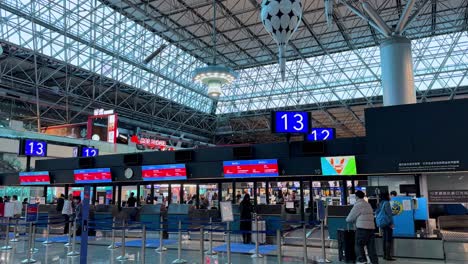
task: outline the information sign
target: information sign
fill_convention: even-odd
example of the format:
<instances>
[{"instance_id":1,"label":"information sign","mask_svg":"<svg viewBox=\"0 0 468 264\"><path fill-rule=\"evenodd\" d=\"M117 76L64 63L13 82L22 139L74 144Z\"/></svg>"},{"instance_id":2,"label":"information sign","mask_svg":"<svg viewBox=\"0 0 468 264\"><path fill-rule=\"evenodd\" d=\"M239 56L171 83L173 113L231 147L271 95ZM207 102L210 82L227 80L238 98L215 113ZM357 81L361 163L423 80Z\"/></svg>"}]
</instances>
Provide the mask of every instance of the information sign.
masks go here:
<instances>
[{"instance_id":1,"label":"information sign","mask_svg":"<svg viewBox=\"0 0 468 264\"><path fill-rule=\"evenodd\" d=\"M30 156L38 156L43 157L47 156L47 143L44 141L30 140L32 139L26 139L20 144L20 148L19 152L21 155Z\"/></svg>"},{"instance_id":2,"label":"information sign","mask_svg":"<svg viewBox=\"0 0 468 264\"><path fill-rule=\"evenodd\" d=\"M335 129L333 128L312 128L310 133L308 135L307 133L306 140L309 141L325 141L334 140L336 137Z\"/></svg>"},{"instance_id":3,"label":"information sign","mask_svg":"<svg viewBox=\"0 0 468 264\"><path fill-rule=\"evenodd\" d=\"M253 160L231 161L223 161L224 178L232 178L255 177L274 177L279 176L278 164L276 159L269 159L267 160Z\"/></svg>"},{"instance_id":4,"label":"information sign","mask_svg":"<svg viewBox=\"0 0 468 264\"><path fill-rule=\"evenodd\" d=\"M95 157L99 155L99 149L90 147L83 147L81 152L81 156L84 157Z\"/></svg>"},{"instance_id":5,"label":"information sign","mask_svg":"<svg viewBox=\"0 0 468 264\"><path fill-rule=\"evenodd\" d=\"M311 118L309 112L290 111L280 111L272 113L272 122L271 127L273 133L301 133L305 134L309 133L309 131L311 124Z\"/></svg>"},{"instance_id":6,"label":"information sign","mask_svg":"<svg viewBox=\"0 0 468 264\"><path fill-rule=\"evenodd\" d=\"M225 202L220 202L220 206L221 212L222 222L233 222L234 220L233 212L232 207L232 203L231 201L227 201Z\"/></svg>"},{"instance_id":7,"label":"information sign","mask_svg":"<svg viewBox=\"0 0 468 264\"><path fill-rule=\"evenodd\" d=\"M142 177L144 181L151 181L172 180L187 180L187 173L186 169L185 164L171 164L169 165L156 165L142 166Z\"/></svg>"},{"instance_id":8,"label":"information sign","mask_svg":"<svg viewBox=\"0 0 468 264\"><path fill-rule=\"evenodd\" d=\"M38 220L38 205L36 204L29 204L27 205L26 216L26 221L29 222L34 222Z\"/></svg>"}]
</instances>

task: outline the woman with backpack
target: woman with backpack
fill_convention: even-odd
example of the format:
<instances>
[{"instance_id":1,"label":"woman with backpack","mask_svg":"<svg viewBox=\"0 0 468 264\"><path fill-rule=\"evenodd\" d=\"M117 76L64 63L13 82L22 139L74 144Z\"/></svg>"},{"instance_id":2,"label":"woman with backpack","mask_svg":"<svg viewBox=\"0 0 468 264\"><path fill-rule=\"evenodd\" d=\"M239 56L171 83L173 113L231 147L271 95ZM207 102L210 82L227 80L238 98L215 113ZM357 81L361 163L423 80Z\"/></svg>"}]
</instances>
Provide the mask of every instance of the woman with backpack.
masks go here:
<instances>
[{"instance_id":1,"label":"woman with backpack","mask_svg":"<svg viewBox=\"0 0 468 264\"><path fill-rule=\"evenodd\" d=\"M394 228L393 219L393 215L390 203L390 196L388 192L384 192L386 193L381 193L380 197L381 201L378 208L376 212L376 221L377 225L383 232L383 245L384 259L388 261L396 261L392 256L393 250L393 226Z\"/></svg>"}]
</instances>

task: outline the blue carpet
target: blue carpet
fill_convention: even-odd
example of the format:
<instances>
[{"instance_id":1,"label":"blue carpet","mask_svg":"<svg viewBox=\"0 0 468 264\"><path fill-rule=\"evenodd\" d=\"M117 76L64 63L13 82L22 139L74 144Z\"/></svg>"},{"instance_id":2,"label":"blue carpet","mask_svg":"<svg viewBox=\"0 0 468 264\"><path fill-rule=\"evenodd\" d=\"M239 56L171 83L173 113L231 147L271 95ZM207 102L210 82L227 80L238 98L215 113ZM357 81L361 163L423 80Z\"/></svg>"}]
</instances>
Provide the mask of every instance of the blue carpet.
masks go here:
<instances>
[{"instance_id":1,"label":"blue carpet","mask_svg":"<svg viewBox=\"0 0 468 264\"><path fill-rule=\"evenodd\" d=\"M66 235L62 235L64 236L53 236L49 237L49 241L50 241L53 243L67 243L68 241L68 236ZM44 237L40 237L35 239L37 240L35 241L39 242L43 242L47 239ZM95 238L94 236L90 236L89 238L88 236L88 240L94 240ZM81 239L82 238L78 236L76 239L76 241L80 241Z\"/></svg>"},{"instance_id":2,"label":"blue carpet","mask_svg":"<svg viewBox=\"0 0 468 264\"><path fill-rule=\"evenodd\" d=\"M159 239L147 239L146 243L146 247L149 248L158 248L159 246ZM126 241L125 245L128 247L141 247L142 245L142 240L133 240L131 241ZM164 240L163 241L163 245L170 245L175 244L178 242L176 240L166 239ZM116 242L115 245L117 246L121 246L121 242Z\"/></svg>"},{"instance_id":3,"label":"blue carpet","mask_svg":"<svg viewBox=\"0 0 468 264\"><path fill-rule=\"evenodd\" d=\"M255 251L255 246L256 245L252 244L231 243L231 252L236 253L254 253ZM259 253L262 254L269 254L273 252L277 249L276 245L260 245L259 248ZM216 247L213 248L214 251L221 252L227 252L227 246L228 245L224 244L223 245Z\"/></svg>"}]
</instances>

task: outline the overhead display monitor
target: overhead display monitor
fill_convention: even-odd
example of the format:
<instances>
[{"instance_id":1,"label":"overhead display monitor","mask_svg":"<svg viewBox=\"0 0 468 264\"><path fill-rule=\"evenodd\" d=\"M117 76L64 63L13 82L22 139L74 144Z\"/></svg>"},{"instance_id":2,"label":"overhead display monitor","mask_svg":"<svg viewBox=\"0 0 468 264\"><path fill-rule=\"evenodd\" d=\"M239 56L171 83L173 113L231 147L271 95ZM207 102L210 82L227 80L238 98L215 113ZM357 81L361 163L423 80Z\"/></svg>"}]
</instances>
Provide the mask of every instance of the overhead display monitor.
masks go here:
<instances>
[{"instance_id":1,"label":"overhead display monitor","mask_svg":"<svg viewBox=\"0 0 468 264\"><path fill-rule=\"evenodd\" d=\"M336 157L322 157L321 160L322 175L356 175L357 173L355 156L338 156Z\"/></svg>"},{"instance_id":2,"label":"overhead display monitor","mask_svg":"<svg viewBox=\"0 0 468 264\"><path fill-rule=\"evenodd\" d=\"M21 172L19 173L20 185L49 185L50 183L50 179L49 172L47 171L38 171L36 172Z\"/></svg>"},{"instance_id":3,"label":"overhead display monitor","mask_svg":"<svg viewBox=\"0 0 468 264\"><path fill-rule=\"evenodd\" d=\"M252 160L230 161L223 161L224 178L233 178L256 177L274 177L279 176L278 164L276 159L266 159L264 160Z\"/></svg>"},{"instance_id":4,"label":"overhead display monitor","mask_svg":"<svg viewBox=\"0 0 468 264\"><path fill-rule=\"evenodd\" d=\"M144 181L156 181L177 180L187 180L187 173L185 164L170 164L168 165L154 165L142 166L142 177Z\"/></svg>"},{"instance_id":5,"label":"overhead display monitor","mask_svg":"<svg viewBox=\"0 0 468 264\"><path fill-rule=\"evenodd\" d=\"M81 183L85 184L90 183L108 183L112 182L112 177L111 173L110 168L96 168L94 169L86 169L74 170L74 177L75 183Z\"/></svg>"},{"instance_id":6,"label":"overhead display monitor","mask_svg":"<svg viewBox=\"0 0 468 264\"><path fill-rule=\"evenodd\" d=\"M25 140L21 140L20 145L19 153L20 155L31 156L43 157L47 156L47 142L43 141L28 139L23 139Z\"/></svg>"},{"instance_id":7,"label":"overhead display monitor","mask_svg":"<svg viewBox=\"0 0 468 264\"><path fill-rule=\"evenodd\" d=\"M325 141L334 140L336 137L335 129L333 128L312 128L310 133L306 135L306 140L309 141Z\"/></svg>"},{"instance_id":8,"label":"overhead display monitor","mask_svg":"<svg viewBox=\"0 0 468 264\"><path fill-rule=\"evenodd\" d=\"M310 132L309 130L311 126L311 116L310 112L290 111L279 111L275 112L272 112L271 122L272 133L299 133L306 134Z\"/></svg>"}]
</instances>

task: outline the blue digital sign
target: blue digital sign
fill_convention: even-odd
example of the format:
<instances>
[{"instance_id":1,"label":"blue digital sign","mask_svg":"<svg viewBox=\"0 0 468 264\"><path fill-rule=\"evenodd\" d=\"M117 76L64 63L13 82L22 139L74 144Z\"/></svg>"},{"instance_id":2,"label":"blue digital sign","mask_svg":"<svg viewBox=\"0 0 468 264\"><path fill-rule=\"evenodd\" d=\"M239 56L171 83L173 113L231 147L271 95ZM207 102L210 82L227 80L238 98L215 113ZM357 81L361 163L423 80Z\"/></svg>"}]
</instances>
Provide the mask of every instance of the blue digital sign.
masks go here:
<instances>
[{"instance_id":1,"label":"blue digital sign","mask_svg":"<svg viewBox=\"0 0 468 264\"><path fill-rule=\"evenodd\" d=\"M43 141L38 141L34 140L26 139L22 147L23 148L20 152L21 154L24 153L24 155L29 156L40 156L42 157L47 156L47 143Z\"/></svg>"},{"instance_id":2,"label":"blue digital sign","mask_svg":"<svg viewBox=\"0 0 468 264\"><path fill-rule=\"evenodd\" d=\"M303 133L305 134L310 132L309 131L311 120L309 112L287 111L272 112L272 133Z\"/></svg>"},{"instance_id":3,"label":"blue digital sign","mask_svg":"<svg viewBox=\"0 0 468 264\"><path fill-rule=\"evenodd\" d=\"M83 147L82 149L81 156L84 157L94 157L98 156L99 153L99 149L94 148L90 147Z\"/></svg>"},{"instance_id":4,"label":"blue digital sign","mask_svg":"<svg viewBox=\"0 0 468 264\"><path fill-rule=\"evenodd\" d=\"M310 133L308 135L307 133L306 140L309 141L323 141L334 140L336 137L335 129L333 128L312 128Z\"/></svg>"}]
</instances>

